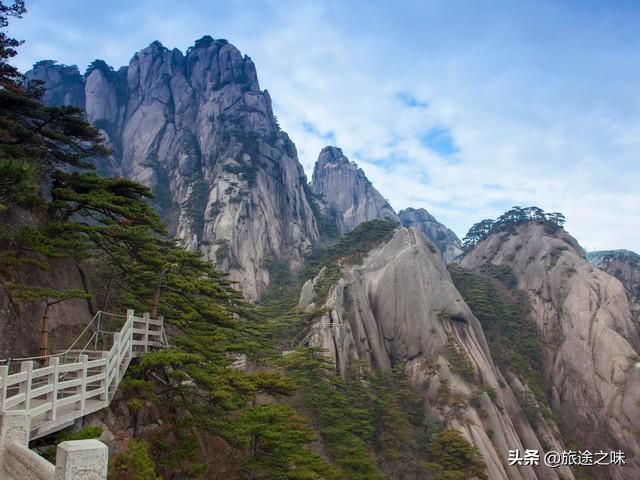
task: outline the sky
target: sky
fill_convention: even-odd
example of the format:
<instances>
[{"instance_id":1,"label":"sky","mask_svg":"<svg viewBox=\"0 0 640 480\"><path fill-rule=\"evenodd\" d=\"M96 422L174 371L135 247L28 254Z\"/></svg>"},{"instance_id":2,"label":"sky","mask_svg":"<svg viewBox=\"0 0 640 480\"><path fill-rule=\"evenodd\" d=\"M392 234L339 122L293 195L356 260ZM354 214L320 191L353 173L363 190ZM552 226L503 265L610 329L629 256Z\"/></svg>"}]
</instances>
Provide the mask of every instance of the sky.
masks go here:
<instances>
[{"instance_id":1,"label":"sky","mask_svg":"<svg viewBox=\"0 0 640 480\"><path fill-rule=\"evenodd\" d=\"M296 144L301 162L309 178L321 147L334 144L359 165L396 210L424 207L462 237L474 222L495 217L513 205L537 205L548 211L562 211L567 217L566 229L588 250L625 248L640 251L640 3L634 0L495 1L456 0L376 1L228 0L220 1L116 0L27 0L28 15L9 26L10 34L25 41L14 64L26 71L36 60L51 59L83 69L97 57L117 68L128 63L133 54L157 39L167 47L185 50L203 35L227 39L256 62L261 88L269 90L278 121Z\"/></svg>"}]
</instances>

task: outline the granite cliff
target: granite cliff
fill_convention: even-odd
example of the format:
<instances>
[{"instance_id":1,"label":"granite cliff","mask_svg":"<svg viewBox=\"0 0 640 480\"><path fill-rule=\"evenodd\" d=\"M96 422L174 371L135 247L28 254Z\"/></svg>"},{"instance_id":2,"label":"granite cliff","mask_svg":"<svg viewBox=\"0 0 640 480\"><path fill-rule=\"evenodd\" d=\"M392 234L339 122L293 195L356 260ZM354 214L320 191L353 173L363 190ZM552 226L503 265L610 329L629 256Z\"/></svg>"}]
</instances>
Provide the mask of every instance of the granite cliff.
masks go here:
<instances>
[{"instance_id":1,"label":"granite cliff","mask_svg":"<svg viewBox=\"0 0 640 480\"><path fill-rule=\"evenodd\" d=\"M226 41L203 37L185 53L155 43L135 54L128 66L116 70L96 60L82 76L77 69L43 60L26 77L44 82L44 101L53 105L73 105L84 109L89 120L101 131L113 153L100 172L130 178L151 187L171 233L188 249L197 251L229 273L249 300L257 300L274 282L273 272L282 266L296 272L320 237L318 220L329 220L342 236L371 220L387 219L404 225L356 262L342 262L305 280L298 305L312 321L302 343L325 348L338 373L346 377L353 364L376 371L400 365L424 395L425 405L449 426L461 432L482 454L490 480L575 479L569 468L551 469L541 465L510 467L507 463L509 449L566 450L569 440L591 450L625 450L628 467L597 470L598 479L635 480L639 465L640 333L637 322L640 309L640 281L637 254L603 252L592 256L590 265L583 250L566 231L535 220L489 234L464 254L458 237L425 210L408 208L397 214L355 163L349 161L338 147L323 148L308 185L294 145L275 120L268 91L260 89L254 63ZM454 282L456 272L482 275L496 267L513 276L515 283L508 288L498 281L495 287L506 298L526 297L526 324L541 335L541 373L549 383L545 398L535 397L529 378L497 361L479 311L471 308ZM7 295L0 291L0 349L25 332L15 321ZM63 273L46 273L39 283L87 288L80 272L62 267ZM92 307L79 300L55 311L56 317L87 317ZM20 351L34 350L36 338L32 336ZM33 308L29 323L35 325L40 314ZM548 403L549 415L531 415L531 410L543 411ZM458 260L460 267L446 266Z\"/></svg>"},{"instance_id":2,"label":"granite cliff","mask_svg":"<svg viewBox=\"0 0 640 480\"><path fill-rule=\"evenodd\" d=\"M478 271L490 265L508 267L516 278L518 288L526 293L531 307L530 320L542 333L544 353L543 362L544 375L550 382L550 403L566 436L593 451L624 450L627 456L626 468L601 468L597 478L628 480L638 477L640 453L638 438L640 419L637 402L640 397L640 339L634 322L629 299L621 282L607 273L589 264L584 251L573 238L562 229L552 229L538 222L530 222L515 229L492 234L467 253L461 263L464 268Z\"/></svg>"},{"instance_id":3,"label":"granite cliff","mask_svg":"<svg viewBox=\"0 0 640 480\"><path fill-rule=\"evenodd\" d=\"M440 252L443 259L446 263L451 263L463 253L460 240L455 233L444 225L438 222L436 218L423 208L416 209L412 208L401 210L398 214L403 226L411 226L420 231L436 245Z\"/></svg>"},{"instance_id":4,"label":"granite cliff","mask_svg":"<svg viewBox=\"0 0 640 480\"><path fill-rule=\"evenodd\" d=\"M481 325L456 289L449 273L436 247L421 233L412 228L399 228L388 241L370 251L361 264L343 264L338 278L330 287L325 301L317 297L317 289L327 272L323 270L303 286L299 308L322 307L305 340L307 344L324 348L340 373L346 376L351 365L362 365L374 369L387 369L402 364L414 384L424 392L426 405L437 412L441 419L458 430L477 447L485 462L489 479L543 479L574 478L566 467L558 471L542 466L508 467L508 449L543 449L542 444L559 450L563 448L558 428L551 420L541 420L535 429L526 417L515 393L493 361Z\"/></svg>"},{"instance_id":5,"label":"granite cliff","mask_svg":"<svg viewBox=\"0 0 640 480\"><path fill-rule=\"evenodd\" d=\"M589 262L593 265L615 277L622 282L633 305L633 309L635 313L637 322L640 322L640 255L634 252L627 250L613 250L609 251L603 251L589 252L587 256Z\"/></svg>"},{"instance_id":6,"label":"granite cliff","mask_svg":"<svg viewBox=\"0 0 640 480\"><path fill-rule=\"evenodd\" d=\"M318 197L318 202L321 210L325 215L334 220L341 235L348 233L361 223L370 220L387 218L400 222L398 217L390 205L375 188L360 168L353 162L349 161L340 148L334 147L325 147L321 152L315 165L310 187L312 192Z\"/></svg>"},{"instance_id":7,"label":"granite cliff","mask_svg":"<svg viewBox=\"0 0 640 480\"><path fill-rule=\"evenodd\" d=\"M105 173L125 176L152 187L158 204L171 230L185 247L198 251L230 273L248 298L254 301L270 283L269 262L283 259L295 270L318 237L316 222L306 195L306 179L293 143L279 127L273 113L268 92L260 89L254 63L226 41L203 37L184 54L177 49L169 50L157 42L135 54L128 66L115 71L101 61L94 61L83 78L75 69L48 61L39 63L27 75L27 79L43 81L48 92L44 99L54 104L71 104L84 108L88 119L102 131L113 154Z\"/></svg>"}]
</instances>

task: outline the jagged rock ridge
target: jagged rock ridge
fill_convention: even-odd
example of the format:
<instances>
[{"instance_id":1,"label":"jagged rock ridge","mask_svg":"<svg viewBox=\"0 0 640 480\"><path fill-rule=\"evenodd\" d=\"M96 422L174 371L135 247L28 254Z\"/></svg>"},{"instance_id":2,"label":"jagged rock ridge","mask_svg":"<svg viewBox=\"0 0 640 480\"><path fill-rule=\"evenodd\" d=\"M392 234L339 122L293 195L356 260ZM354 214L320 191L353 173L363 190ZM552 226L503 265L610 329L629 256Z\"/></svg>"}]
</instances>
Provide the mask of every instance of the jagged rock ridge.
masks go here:
<instances>
[{"instance_id":1,"label":"jagged rock ridge","mask_svg":"<svg viewBox=\"0 0 640 480\"><path fill-rule=\"evenodd\" d=\"M431 240L435 243L441 253L443 260L447 263L451 263L463 253L460 240L454 232L436 220L436 218L423 208L416 209L412 208L401 210L398 214L403 226L412 226L422 232Z\"/></svg>"},{"instance_id":2,"label":"jagged rock ridge","mask_svg":"<svg viewBox=\"0 0 640 480\"><path fill-rule=\"evenodd\" d=\"M551 407L561 421L565 434L592 451L624 450L628 464L623 468L605 467L598 472L598 478L621 480L637 479L640 474L640 445L637 438L640 427L640 411L637 404L640 394L640 340L633 319L630 304L623 286L617 279L589 264L584 251L572 237L562 230L551 231L543 224L531 222L508 232L493 233L467 253L461 263L462 267L473 270L482 269L488 264L508 266L517 280L518 288L526 292L531 308L530 317L542 334L544 343L544 375L551 383Z\"/></svg>"},{"instance_id":3,"label":"jagged rock ridge","mask_svg":"<svg viewBox=\"0 0 640 480\"><path fill-rule=\"evenodd\" d=\"M27 74L28 79L42 79L50 90L48 100L54 103L70 103L84 107L89 120L102 131L114 153L106 170L112 174L124 175L151 187L157 196L157 202L172 231L187 248L199 251L231 274L249 299L255 300L269 284L268 262L272 260L287 260L294 269L318 237L316 223L305 192L306 178L297 158L295 146L274 120L269 93L260 89L254 63L225 40L215 40L207 36L199 40L184 54L177 49L169 50L157 42L135 54L128 66L115 71L99 60L93 63L83 79L79 74L57 82L62 66L43 61ZM82 81L84 98L75 90Z\"/></svg>"},{"instance_id":4,"label":"jagged rock ridge","mask_svg":"<svg viewBox=\"0 0 640 480\"><path fill-rule=\"evenodd\" d=\"M315 165L310 187L312 192L319 197L321 210L326 215L335 220L341 234L348 233L361 223L370 220L387 218L400 222L394 210L370 182L362 170L353 162L349 161L340 148L329 146L322 150Z\"/></svg>"}]
</instances>

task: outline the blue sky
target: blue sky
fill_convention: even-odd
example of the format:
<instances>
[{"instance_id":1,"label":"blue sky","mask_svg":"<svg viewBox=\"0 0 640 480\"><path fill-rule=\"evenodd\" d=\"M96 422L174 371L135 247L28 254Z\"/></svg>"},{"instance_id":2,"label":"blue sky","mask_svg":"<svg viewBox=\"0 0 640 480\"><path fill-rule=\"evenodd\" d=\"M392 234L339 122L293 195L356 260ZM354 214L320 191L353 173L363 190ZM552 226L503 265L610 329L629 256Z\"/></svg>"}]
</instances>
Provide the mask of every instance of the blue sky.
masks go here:
<instances>
[{"instance_id":1,"label":"blue sky","mask_svg":"<svg viewBox=\"0 0 640 480\"><path fill-rule=\"evenodd\" d=\"M563 211L568 218L567 229L588 249L626 248L640 251L640 5L635 1L434 1L267 1L259 0L185 1L150 0L89 2L85 0L27 0L28 14L9 28L14 36L25 40L16 63L24 70L39 59L53 59L84 68L97 57L116 67L127 64L133 53L158 39L167 47L185 49L204 34L227 39L255 61L261 85L270 92L280 124L292 136L308 176L320 149L329 142L340 146L364 171L395 208L424 207L462 236L473 222L498 215L512 205L537 205L548 211Z\"/></svg>"}]
</instances>

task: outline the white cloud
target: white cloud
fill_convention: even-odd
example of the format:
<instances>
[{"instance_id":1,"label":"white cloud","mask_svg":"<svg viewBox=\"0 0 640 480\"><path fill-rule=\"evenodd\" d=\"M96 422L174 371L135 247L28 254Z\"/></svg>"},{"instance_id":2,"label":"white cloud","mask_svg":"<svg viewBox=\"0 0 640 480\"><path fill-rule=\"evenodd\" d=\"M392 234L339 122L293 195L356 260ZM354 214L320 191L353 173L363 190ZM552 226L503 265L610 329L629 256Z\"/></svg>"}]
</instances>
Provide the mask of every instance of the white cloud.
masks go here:
<instances>
[{"instance_id":1,"label":"white cloud","mask_svg":"<svg viewBox=\"0 0 640 480\"><path fill-rule=\"evenodd\" d=\"M38 2L15 35L27 39L21 67L43 57L84 65L100 55L116 65L125 63L132 53L157 38L169 47L185 48L203 34L227 38L256 62L262 87L269 89L280 124L293 138L308 176L328 136L359 164L395 209L423 205L462 236L470 224L515 204L535 204L552 211L563 211L568 219L567 228L588 248L628 248L640 251L637 229L640 224L640 95L637 88L640 72L636 53L640 44L634 29L640 14L613 8L595 11L579 5L543 2L526 10L504 4L480 11L473 2L350 3L237 1L231 2L187 2L177 11L171 2L141 2L133 12L111 7L95 13L102 21L77 13L78 0L67 2L54 14ZM419 139L432 128L447 128L459 151L451 156L441 156L427 148ZM400 97L407 94L428 105L424 108L408 106Z\"/></svg>"}]
</instances>

